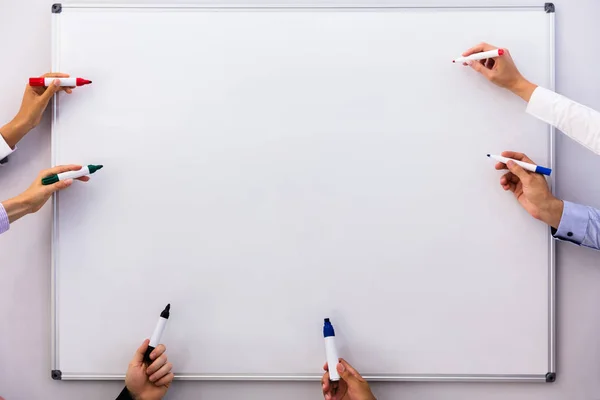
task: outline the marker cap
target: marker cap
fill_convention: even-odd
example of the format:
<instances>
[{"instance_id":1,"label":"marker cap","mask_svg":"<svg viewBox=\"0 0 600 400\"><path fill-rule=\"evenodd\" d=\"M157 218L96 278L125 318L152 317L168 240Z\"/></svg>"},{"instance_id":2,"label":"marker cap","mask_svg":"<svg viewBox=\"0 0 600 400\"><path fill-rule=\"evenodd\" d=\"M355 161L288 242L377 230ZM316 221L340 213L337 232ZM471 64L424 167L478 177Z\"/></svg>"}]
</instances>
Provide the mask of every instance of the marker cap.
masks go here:
<instances>
[{"instance_id":1,"label":"marker cap","mask_svg":"<svg viewBox=\"0 0 600 400\"><path fill-rule=\"evenodd\" d=\"M534 172L541 174L549 176L551 175L552 169L544 167L538 166L536 166L536 171Z\"/></svg>"},{"instance_id":2,"label":"marker cap","mask_svg":"<svg viewBox=\"0 0 600 400\"><path fill-rule=\"evenodd\" d=\"M42 178L42 185L50 185L55 183L59 181L58 175L56 174L55 174Z\"/></svg>"},{"instance_id":3,"label":"marker cap","mask_svg":"<svg viewBox=\"0 0 600 400\"><path fill-rule=\"evenodd\" d=\"M45 86L45 78L43 77L38 77L36 78L29 78L29 85L32 86Z\"/></svg>"}]
</instances>

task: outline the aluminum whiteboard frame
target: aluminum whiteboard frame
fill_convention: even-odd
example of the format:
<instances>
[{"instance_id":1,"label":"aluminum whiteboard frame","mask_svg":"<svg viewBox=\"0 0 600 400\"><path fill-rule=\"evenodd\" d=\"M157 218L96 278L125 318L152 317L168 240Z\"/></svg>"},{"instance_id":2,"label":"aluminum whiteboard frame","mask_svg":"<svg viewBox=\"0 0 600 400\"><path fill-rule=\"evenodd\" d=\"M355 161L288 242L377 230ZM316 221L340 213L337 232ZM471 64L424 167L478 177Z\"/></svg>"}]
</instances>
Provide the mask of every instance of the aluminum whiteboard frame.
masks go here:
<instances>
[{"instance_id":1,"label":"aluminum whiteboard frame","mask_svg":"<svg viewBox=\"0 0 600 400\"><path fill-rule=\"evenodd\" d=\"M550 61L549 70L551 91L555 89L555 13L553 4L550 12L546 11L547 3L539 5L507 6L403 6L381 5L196 5L171 5L81 4L61 4L62 9L146 9L191 10L195 9L211 11L228 10L319 10L346 11L391 10L399 11L412 9L433 10L477 10L496 11L527 10L547 13L550 32ZM549 264L548 271L548 370L538 375L522 374L507 375L501 374L484 375L472 374L465 375L439 374L371 374L363 377L370 381L450 382L554 382L556 371L556 289L555 242L549 230L548 239ZM58 235L58 197L55 193L52 200L53 216L51 247L51 360L52 378L56 380L123 380L125 376L121 374L83 374L64 372L60 369L58 319L58 281L57 277ZM322 375L301 374L176 374L175 380L236 381L319 381ZM60 71L60 60L58 56L60 41L59 29L61 12L52 14L52 71ZM51 155L52 165L56 165L57 145L54 133L57 129L59 106L58 95L53 100L52 116ZM549 125L549 152L550 168L555 168L555 128ZM556 190L555 174L549 178L552 193Z\"/></svg>"}]
</instances>

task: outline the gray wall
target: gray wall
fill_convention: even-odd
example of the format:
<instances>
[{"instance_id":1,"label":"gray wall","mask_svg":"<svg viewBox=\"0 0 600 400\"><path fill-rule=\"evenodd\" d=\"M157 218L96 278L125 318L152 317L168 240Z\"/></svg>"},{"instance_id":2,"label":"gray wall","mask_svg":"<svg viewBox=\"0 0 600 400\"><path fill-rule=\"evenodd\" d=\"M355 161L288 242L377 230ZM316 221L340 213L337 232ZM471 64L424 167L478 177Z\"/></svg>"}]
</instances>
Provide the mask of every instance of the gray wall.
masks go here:
<instances>
[{"instance_id":1,"label":"gray wall","mask_svg":"<svg viewBox=\"0 0 600 400\"><path fill-rule=\"evenodd\" d=\"M113 399L122 387L122 382L55 382L50 379L50 209L47 205L37 215L25 217L0 238L0 381L0 394L9 400L24 399ZM544 399L600 399L600 284L600 254L560 242L558 246L558 378L555 384L442 384L420 383L374 383L373 388L379 399ZM12 118L18 109L25 79L50 69L50 1L38 0L0 1L0 125ZM557 0L557 91L600 110L600 56L586 52L598 49L600 0ZM303 399L317 399L321 397L319 383L286 383L176 382L167 398L174 399ZM581 173L583 167L600 172L600 158L560 135L557 141L557 165L558 195L563 198L600 207L600 185L596 173ZM45 118L37 129L29 134L20 144L9 165L0 171L0 199L6 199L19 193L27 187L40 170L48 167L50 162L50 131L49 118ZM392 4L483 5L506 5L533 4L513 0L497 1L398 1ZM508 248L507 262L512 262Z\"/></svg>"}]
</instances>

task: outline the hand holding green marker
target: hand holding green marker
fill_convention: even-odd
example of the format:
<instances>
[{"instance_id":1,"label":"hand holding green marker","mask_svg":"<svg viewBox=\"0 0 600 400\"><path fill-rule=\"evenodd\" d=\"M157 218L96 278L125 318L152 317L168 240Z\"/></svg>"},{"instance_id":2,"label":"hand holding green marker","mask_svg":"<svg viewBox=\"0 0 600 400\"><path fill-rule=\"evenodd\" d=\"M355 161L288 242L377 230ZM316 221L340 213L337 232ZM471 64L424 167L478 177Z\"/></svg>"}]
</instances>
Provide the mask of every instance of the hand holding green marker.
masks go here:
<instances>
[{"instance_id":1,"label":"hand holding green marker","mask_svg":"<svg viewBox=\"0 0 600 400\"><path fill-rule=\"evenodd\" d=\"M79 170L75 171L70 171L62 173L50 175L42 179L42 185L50 185L60 181L63 181L69 179L74 179L91 174L104 167L101 165L89 165L83 167Z\"/></svg>"}]
</instances>

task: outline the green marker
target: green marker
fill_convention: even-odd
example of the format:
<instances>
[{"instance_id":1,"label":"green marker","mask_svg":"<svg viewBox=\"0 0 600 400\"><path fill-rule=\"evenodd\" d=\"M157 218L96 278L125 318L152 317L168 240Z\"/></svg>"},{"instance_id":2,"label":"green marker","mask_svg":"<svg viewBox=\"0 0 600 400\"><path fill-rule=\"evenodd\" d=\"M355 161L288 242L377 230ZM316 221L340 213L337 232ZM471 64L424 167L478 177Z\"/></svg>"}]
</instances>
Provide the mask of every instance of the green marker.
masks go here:
<instances>
[{"instance_id":1,"label":"green marker","mask_svg":"<svg viewBox=\"0 0 600 400\"><path fill-rule=\"evenodd\" d=\"M50 175L42 179L42 185L48 185L53 184L57 182L69 179L74 179L88 175L92 174L103 167L103 165L89 165L83 167L79 170L75 171L70 171L62 173Z\"/></svg>"}]
</instances>

